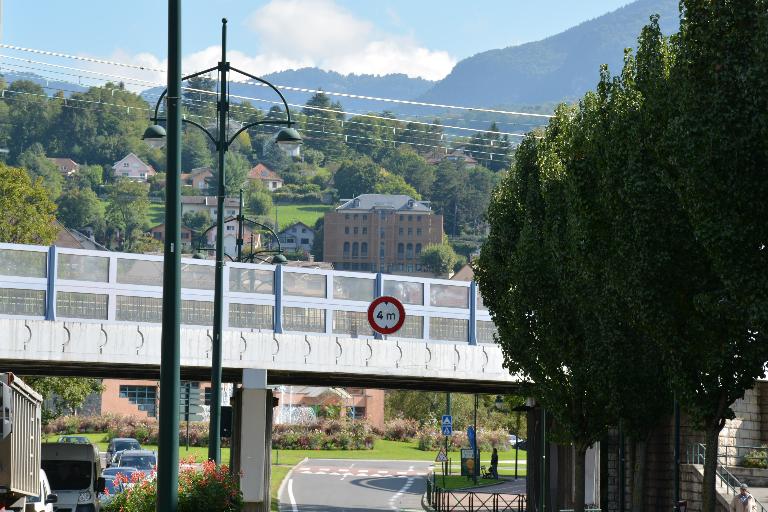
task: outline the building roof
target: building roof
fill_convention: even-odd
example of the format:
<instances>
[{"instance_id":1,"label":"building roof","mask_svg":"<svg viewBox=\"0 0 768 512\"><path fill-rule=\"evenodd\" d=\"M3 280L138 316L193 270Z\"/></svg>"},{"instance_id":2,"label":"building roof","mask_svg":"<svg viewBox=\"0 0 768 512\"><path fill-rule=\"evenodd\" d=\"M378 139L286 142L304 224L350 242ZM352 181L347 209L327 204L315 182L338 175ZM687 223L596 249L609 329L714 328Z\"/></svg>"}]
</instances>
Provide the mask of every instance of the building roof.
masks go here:
<instances>
[{"instance_id":1,"label":"building roof","mask_svg":"<svg viewBox=\"0 0 768 512\"><path fill-rule=\"evenodd\" d=\"M207 207L217 207L217 196L181 196L181 204L194 205L203 205ZM235 207L239 206L239 198L227 197L225 199L225 207Z\"/></svg>"},{"instance_id":2,"label":"building roof","mask_svg":"<svg viewBox=\"0 0 768 512\"><path fill-rule=\"evenodd\" d=\"M277 181L282 182L284 181L278 174L273 171L263 163L258 163L249 171L248 178L251 179L258 179L266 181Z\"/></svg>"},{"instance_id":3,"label":"building roof","mask_svg":"<svg viewBox=\"0 0 768 512\"><path fill-rule=\"evenodd\" d=\"M278 235L284 233L289 229L295 226L302 226L308 229L313 232L314 232L314 228L311 227L302 222L298 221L300 222L294 222L278 232Z\"/></svg>"},{"instance_id":4,"label":"building roof","mask_svg":"<svg viewBox=\"0 0 768 512\"><path fill-rule=\"evenodd\" d=\"M470 264L465 264L449 279L459 281L474 281L474 273L473 269Z\"/></svg>"},{"instance_id":5,"label":"building roof","mask_svg":"<svg viewBox=\"0 0 768 512\"><path fill-rule=\"evenodd\" d=\"M431 212L430 201L421 201L415 200L409 196L405 195L371 194L363 194L351 199L343 199L341 205L336 208L336 210L360 210L365 211L387 209L387 210L408 211Z\"/></svg>"},{"instance_id":6,"label":"building roof","mask_svg":"<svg viewBox=\"0 0 768 512\"><path fill-rule=\"evenodd\" d=\"M80 232L73 229L69 229L56 220L55 223L59 230L54 245L60 247L79 249L93 250L108 251L108 249L91 238Z\"/></svg>"},{"instance_id":7,"label":"building roof","mask_svg":"<svg viewBox=\"0 0 768 512\"><path fill-rule=\"evenodd\" d=\"M47 159L54 163L58 168L63 166L69 168L75 169L79 167L79 164L69 158L50 157Z\"/></svg>"},{"instance_id":8,"label":"building roof","mask_svg":"<svg viewBox=\"0 0 768 512\"><path fill-rule=\"evenodd\" d=\"M194 168L189 171L190 172L185 173L181 173L182 176L195 176L202 173L211 173L212 175L212 169L209 167L197 167L199 168Z\"/></svg>"}]
</instances>

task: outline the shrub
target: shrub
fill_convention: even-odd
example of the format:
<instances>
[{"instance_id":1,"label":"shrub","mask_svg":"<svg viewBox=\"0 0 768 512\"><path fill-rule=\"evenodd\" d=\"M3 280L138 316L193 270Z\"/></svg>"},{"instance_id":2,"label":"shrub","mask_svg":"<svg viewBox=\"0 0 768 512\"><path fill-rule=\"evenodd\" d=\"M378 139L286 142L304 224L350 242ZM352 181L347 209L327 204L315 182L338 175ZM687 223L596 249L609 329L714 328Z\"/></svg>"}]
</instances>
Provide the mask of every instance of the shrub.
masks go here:
<instances>
[{"instance_id":1,"label":"shrub","mask_svg":"<svg viewBox=\"0 0 768 512\"><path fill-rule=\"evenodd\" d=\"M227 466L216 466L214 462L209 461L202 464L202 471L191 468L182 468L179 473L178 512L190 512L201 510L201 505L205 507L205 511L218 512L239 512L242 508L242 494L238 488L238 477L231 475ZM152 476L140 480L136 479L133 486L114 497L107 505L102 507L103 512L154 512L157 498L157 480Z\"/></svg>"},{"instance_id":2,"label":"shrub","mask_svg":"<svg viewBox=\"0 0 768 512\"><path fill-rule=\"evenodd\" d=\"M768 468L768 447L764 444L761 449L755 449L751 450L743 457L742 466L749 468L759 468L764 469Z\"/></svg>"},{"instance_id":3,"label":"shrub","mask_svg":"<svg viewBox=\"0 0 768 512\"><path fill-rule=\"evenodd\" d=\"M351 421L344 419L342 420L324 420L308 425L295 424L291 425L277 425L273 427L272 444L273 448L286 450L295 449L339 449L343 450L364 449L372 449L376 440L371 427L366 421Z\"/></svg>"},{"instance_id":4,"label":"shrub","mask_svg":"<svg viewBox=\"0 0 768 512\"><path fill-rule=\"evenodd\" d=\"M385 423L382 437L387 440L396 441L411 441L416 438L420 431L419 422L413 419L407 419L402 418L391 420Z\"/></svg>"}]
</instances>

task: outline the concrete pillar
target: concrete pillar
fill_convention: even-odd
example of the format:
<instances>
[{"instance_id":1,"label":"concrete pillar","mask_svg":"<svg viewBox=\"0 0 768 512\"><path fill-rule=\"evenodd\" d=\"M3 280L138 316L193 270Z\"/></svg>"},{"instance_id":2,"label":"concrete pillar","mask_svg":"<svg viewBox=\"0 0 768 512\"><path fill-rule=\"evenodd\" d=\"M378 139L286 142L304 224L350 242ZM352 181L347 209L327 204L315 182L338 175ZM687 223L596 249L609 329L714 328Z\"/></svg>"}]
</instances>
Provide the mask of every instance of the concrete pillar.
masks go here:
<instances>
[{"instance_id":1,"label":"concrete pillar","mask_svg":"<svg viewBox=\"0 0 768 512\"><path fill-rule=\"evenodd\" d=\"M271 448L272 412L272 392L267 387L267 371L259 369L244 369L243 374L243 385L236 391L234 399L234 425L232 455L232 471L240 474L240 487L242 491L244 503L243 512L268 512L270 508Z\"/></svg>"}]
</instances>

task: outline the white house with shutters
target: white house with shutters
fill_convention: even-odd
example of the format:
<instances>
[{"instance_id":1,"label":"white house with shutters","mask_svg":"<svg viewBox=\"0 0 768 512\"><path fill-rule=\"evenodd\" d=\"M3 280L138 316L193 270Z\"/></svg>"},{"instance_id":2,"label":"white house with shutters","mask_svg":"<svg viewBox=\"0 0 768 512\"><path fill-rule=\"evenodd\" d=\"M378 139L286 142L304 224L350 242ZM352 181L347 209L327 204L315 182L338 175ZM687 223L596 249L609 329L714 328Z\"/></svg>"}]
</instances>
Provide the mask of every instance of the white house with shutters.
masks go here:
<instances>
[{"instance_id":1,"label":"white house with shutters","mask_svg":"<svg viewBox=\"0 0 768 512\"><path fill-rule=\"evenodd\" d=\"M138 156L131 152L125 157L113 165L112 168L116 177L121 177L136 181L147 181L149 177L153 176L157 173L152 166L143 162Z\"/></svg>"}]
</instances>

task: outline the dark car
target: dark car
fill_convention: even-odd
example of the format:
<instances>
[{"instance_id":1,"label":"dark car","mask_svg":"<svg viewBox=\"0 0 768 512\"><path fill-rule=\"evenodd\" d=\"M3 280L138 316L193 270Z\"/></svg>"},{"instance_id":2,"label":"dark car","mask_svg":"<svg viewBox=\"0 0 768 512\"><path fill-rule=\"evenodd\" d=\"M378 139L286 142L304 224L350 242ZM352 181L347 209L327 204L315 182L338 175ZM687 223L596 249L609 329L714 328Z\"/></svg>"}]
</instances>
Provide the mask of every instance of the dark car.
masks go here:
<instances>
[{"instance_id":1,"label":"dark car","mask_svg":"<svg viewBox=\"0 0 768 512\"><path fill-rule=\"evenodd\" d=\"M57 442L61 443L84 444L89 444L90 440L84 436L66 435L59 437Z\"/></svg>"},{"instance_id":2,"label":"dark car","mask_svg":"<svg viewBox=\"0 0 768 512\"><path fill-rule=\"evenodd\" d=\"M129 467L125 467L111 466L111 467L104 469L101 475L106 478L116 478L117 474L121 474L129 481L131 481L133 473L140 471L137 468L128 466Z\"/></svg>"},{"instance_id":3,"label":"dark car","mask_svg":"<svg viewBox=\"0 0 768 512\"><path fill-rule=\"evenodd\" d=\"M151 471L157 464L157 457L155 453L148 450L125 450L118 453L114 461L114 465L118 467L130 467L135 468L141 471Z\"/></svg>"},{"instance_id":4,"label":"dark car","mask_svg":"<svg viewBox=\"0 0 768 512\"><path fill-rule=\"evenodd\" d=\"M141 450L141 445L135 438L112 438L109 442L106 454L106 465L110 466L114 458L117 453L126 450Z\"/></svg>"}]
</instances>

